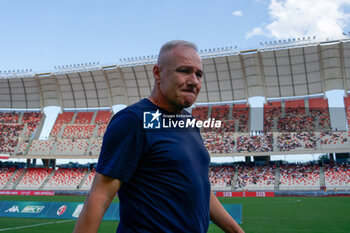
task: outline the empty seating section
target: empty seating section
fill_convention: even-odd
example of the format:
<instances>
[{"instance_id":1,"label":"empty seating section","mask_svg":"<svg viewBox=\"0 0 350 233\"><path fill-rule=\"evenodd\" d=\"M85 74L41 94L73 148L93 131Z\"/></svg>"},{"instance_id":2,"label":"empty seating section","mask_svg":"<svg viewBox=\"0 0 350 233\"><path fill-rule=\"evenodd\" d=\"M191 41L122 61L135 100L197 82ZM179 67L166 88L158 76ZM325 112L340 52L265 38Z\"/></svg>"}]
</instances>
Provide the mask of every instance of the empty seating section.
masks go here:
<instances>
[{"instance_id":1,"label":"empty seating section","mask_svg":"<svg viewBox=\"0 0 350 233\"><path fill-rule=\"evenodd\" d=\"M205 146L209 153L233 153L234 151L234 137L233 133L220 133L208 131L209 132L202 133L202 135L204 142Z\"/></svg>"},{"instance_id":2,"label":"empty seating section","mask_svg":"<svg viewBox=\"0 0 350 233\"><path fill-rule=\"evenodd\" d=\"M18 190L37 190L41 187L48 176L49 176L53 169L49 168L27 168L25 175L22 178L18 184L16 188Z\"/></svg>"},{"instance_id":3,"label":"empty seating section","mask_svg":"<svg viewBox=\"0 0 350 233\"><path fill-rule=\"evenodd\" d=\"M326 164L324 167L325 181L326 188L329 190L335 190L333 189L340 190L350 190L350 164L338 164L330 165Z\"/></svg>"},{"instance_id":4,"label":"empty seating section","mask_svg":"<svg viewBox=\"0 0 350 233\"><path fill-rule=\"evenodd\" d=\"M73 119L75 113L73 112L64 112L60 114L59 114L56 120L55 125L54 125L50 135L50 137L56 137L59 133L61 129L62 125L71 123L71 122Z\"/></svg>"},{"instance_id":5,"label":"empty seating section","mask_svg":"<svg viewBox=\"0 0 350 233\"><path fill-rule=\"evenodd\" d=\"M63 168L59 168L59 169L55 171L53 176L50 179L45 185L43 190L55 190L59 189L76 190L78 186L87 172L87 169L78 169L72 168L74 169Z\"/></svg>"},{"instance_id":6,"label":"empty seating section","mask_svg":"<svg viewBox=\"0 0 350 233\"><path fill-rule=\"evenodd\" d=\"M274 189L275 177L275 171L276 173L275 167L271 166L256 166L252 167L248 166L239 166L237 170L236 171L238 172L237 181L235 185L235 189L238 190L272 190Z\"/></svg>"},{"instance_id":7,"label":"empty seating section","mask_svg":"<svg viewBox=\"0 0 350 233\"><path fill-rule=\"evenodd\" d=\"M18 155L23 155L27 149L29 145L29 141L27 140L25 141L23 141L21 142L19 147L16 153Z\"/></svg>"},{"instance_id":8,"label":"empty seating section","mask_svg":"<svg viewBox=\"0 0 350 233\"><path fill-rule=\"evenodd\" d=\"M204 120L208 119L208 106L197 106L199 107L195 107L192 111L192 115L198 120Z\"/></svg>"},{"instance_id":9,"label":"empty seating section","mask_svg":"<svg viewBox=\"0 0 350 233\"><path fill-rule=\"evenodd\" d=\"M93 142L91 142L91 146L90 150L91 148L90 152L92 152L89 154L94 155L98 155L100 154L100 150L102 145L102 140L96 140Z\"/></svg>"},{"instance_id":10,"label":"empty seating section","mask_svg":"<svg viewBox=\"0 0 350 233\"><path fill-rule=\"evenodd\" d=\"M112 114L111 113L110 111L98 111L98 112L95 119L95 124L108 124Z\"/></svg>"},{"instance_id":11,"label":"empty seating section","mask_svg":"<svg viewBox=\"0 0 350 233\"><path fill-rule=\"evenodd\" d=\"M281 165L280 168L280 184L279 189L282 190L320 190L320 178L319 169L318 165Z\"/></svg>"},{"instance_id":12,"label":"empty seating section","mask_svg":"<svg viewBox=\"0 0 350 233\"><path fill-rule=\"evenodd\" d=\"M216 190L231 190L231 187L233 182L234 168L231 166L211 166L209 170L209 179L211 187Z\"/></svg>"},{"instance_id":13,"label":"empty seating section","mask_svg":"<svg viewBox=\"0 0 350 233\"><path fill-rule=\"evenodd\" d=\"M31 145L28 151L28 155L49 155L55 143L55 141L53 140L33 140Z\"/></svg>"},{"instance_id":14,"label":"empty seating section","mask_svg":"<svg viewBox=\"0 0 350 233\"><path fill-rule=\"evenodd\" d=\"M86 152L89 145L89 141L86 139L78 139L74 140L66 139L59 139L58 142L56 149L54 152L54 155L73 155L71 156L78 155L85 155Z\"/></svg>"},{"instance_id":15,"label":"empty seating section","mask_svg":"<svg viewBox=\"0 0 350 233\"><path fill-rule=\"evenodd\" d=\"M0 112L0 123L18 123L18 122L20 115L19 113L13 112Z\"/></svg>"},{"instance_id":16,"label":"empty seating section","mask_svg":"<svg viewBox=\"0 0 350 233\"><path fill-rule=\"evenodd\" d=\"M98 138L102 138L103 137L110 119L112 114L108 111L99 111L96 116L95 123L95 124L99 125L96 127L98 127L97 136Z\"/></svg>"},{"instance_id":17,"label":"empty seating section","mask_svg":"<svg viewBox=\"0 0 350 233\"><path fill-rule=\"evenodd\" d=\"M25 168L19 168L19 170L18 168L16 172L15 170L13 177L12 175L12 178L10 178L9 182L7 190L8 189L14 189L14 187L18 182L19 180L24 174L26 170Z\"/></svg>"},{"instance_id":18,"label":"empty seating section","mask_svg":"<svg viewBox=\"0 0 350 233\"><path fill-rule=\"evenodd\" d=\"M0 190L4 188L7 183L12 175L13 175L16 170L16 168L14 167L1 167L0 170Z\"/></svg>"},{"instance_id":19,"label":"empty seating section","mask_svg":"<svg viewBox=\"0 0 350 233\"><path fill-rule=\"evenodd\" d=\"M241 134L241 135L237 137L237 152L268 152L273 151L273 135L272 133L268 133L264 135L259 135L253 136L255 135Z\"/></svg>"},{"instance_id":20,"label":"empty seating section","mask_svg":"<svg viewBox=\"0 0 350 233\"><path fill-rule=\"evenodd\" d=\"M99 138L103 138L105 132L107 128L107 124L103 124L96 126L99 127L97 133L97 137Z\"/></svg>"},{"instance_id":21,"label":"empty seating section","mask_svg":"<svg viewBox=\"0 0 350 233\"><path fill-rule=\"evenodd\" d=\"M75 120L74 124L90 124L94 114L94 112L78 112Z\"/></svg>"},{"instance_id":22,"label":"empty seating section","mask_svg":"<svg viewBox=\"0 0 350 233\"><path fill-rule=\"evenodd\" d=\"M63 131L62 136L62 138L68 139L66 138L84 139L92 137L96 125L90 125L86 124L86 125L81 124L78 124L74 125L66 125L66 126Z\"/></svg>"},{"instance_id":23,"label":"empty seating section","mask_svg":"<svg viewBox=\"0 0 350 233\"><path fill-rule=\"evenodd\" d=\"M232 119L238 121L238 132L248 132L249 130L249 126L248 122L249 118L249 107L245 104L236 104L234 105L233 106L232 115Z\"/></svg>"},{"instance_id":24,"label":"empty seating section","mask_svg":"<svg viewBox=\"0 0 350 233\"><path fill-rule=\"evenodd\" d=\"M269 132L276 131L277 129L277 125L274 125L279 121L277 121L281 114L281 102L268 102L268 103L264 105L264 132Z\"/></svg>"},{"instance_id":25,"label":"empty seating section","mask_svg":"<svg viewBox=\"0 0 350 233\"><path fill-rule=\"evenodd\" d=\"M93 169L85 180L80 189L83 190L90 190L91 187L93 182L94 177L96 173L95 169Z\"/></svg>"},{"instance_id":26,"label":"empty seating section","mask_svg":"<svg viewBox=\"0 0 350 233\"><path fill-rule=\"evenodd\" d=\"M229 118L229 106L227 105L223 105L225 106L212 106L211 113L211 118L213 118L217 120L228 120Z\"/></svg>"}]
</instances>

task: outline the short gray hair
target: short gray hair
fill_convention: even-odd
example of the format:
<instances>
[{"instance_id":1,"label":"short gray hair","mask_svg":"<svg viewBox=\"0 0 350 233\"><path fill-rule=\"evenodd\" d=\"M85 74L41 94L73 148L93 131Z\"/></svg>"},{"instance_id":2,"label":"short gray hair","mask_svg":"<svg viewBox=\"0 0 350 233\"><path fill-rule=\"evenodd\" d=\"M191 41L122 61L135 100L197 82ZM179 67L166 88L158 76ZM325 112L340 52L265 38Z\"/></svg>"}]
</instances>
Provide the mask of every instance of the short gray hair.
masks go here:
<instances>
[{"instance_id":1,"label":"short gray hair","mask_svg":"<svg viewBox=\"0 0 350 233\"><path fill-rule=\"evenodd\" d=\"M198 51L198 47L194 43L183 40L173 40L164 44L161 48L158 55L157 64L159 65L162 55L171 50L174 48L183 46L184 47L188 47L194 49L197 53Z\"/></svg>"}]
</instances>

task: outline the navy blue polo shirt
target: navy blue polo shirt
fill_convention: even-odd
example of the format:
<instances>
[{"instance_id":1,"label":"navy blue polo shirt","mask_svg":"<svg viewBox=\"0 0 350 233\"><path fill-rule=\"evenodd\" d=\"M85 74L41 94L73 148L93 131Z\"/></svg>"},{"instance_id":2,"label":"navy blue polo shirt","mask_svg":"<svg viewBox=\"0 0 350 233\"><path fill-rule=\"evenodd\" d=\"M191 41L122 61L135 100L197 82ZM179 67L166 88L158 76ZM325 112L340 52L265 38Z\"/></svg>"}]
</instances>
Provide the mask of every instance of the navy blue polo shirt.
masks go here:
<instances>
[{"instance_id":1,"label":"navy blue polo shirt","mask_svg":"<svg viewBox=\"0 0 350 233\"><path fill-rule=\"evenodd\" d=\"M207 232L209 223L210 187L208 173L210 159L198 129L189 127L181 127L171 122L187 121L190 114L184 111L181 115L172 119L172 114L159 108L146 98L128 107L117 113L112 119L105 134L97 167L97 172L124 181L118 193L120 201L120 222L116 232L192 232ZM149 115L157 112L161 114L155 115ZM164 125L162 119L166 120Z\"/></svg>"}]
</instances>

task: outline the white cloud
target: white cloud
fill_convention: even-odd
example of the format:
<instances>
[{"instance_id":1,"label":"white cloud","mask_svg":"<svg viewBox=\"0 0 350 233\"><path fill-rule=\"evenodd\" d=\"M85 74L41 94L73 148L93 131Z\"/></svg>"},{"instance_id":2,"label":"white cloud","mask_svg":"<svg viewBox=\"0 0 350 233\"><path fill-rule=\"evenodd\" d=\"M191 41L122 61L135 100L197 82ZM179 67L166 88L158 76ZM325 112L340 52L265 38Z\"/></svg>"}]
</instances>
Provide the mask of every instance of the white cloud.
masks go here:
<instances>
[{"instance_id":1,"label":"white cloud","mask_svg":"<svg viewBox=\"0 0 350 233\"><path fill-rule=\"evenodd\" d=\"M235 16L240 16L238 17L242 16L242 11L236 10L238 11L234 11L232 14Z\"/></svg>"},{"instance_id":2,"label":"white cloud","mask_svg":"<svg viewBox=\"0 0 350 233\"><path fill-rule=\"evenodd\" d=\"M338 38L343 37L343 28L350 23L350 14L343 11L343 5L350 5L350 0L271 0L268 10L271 19L270 23L255 28L246 34L247 38L257 35L263 35L273 37L277 39L304 36L315 36L319 39L323 40L327 38Z\"/></svg>"}]
</instances>

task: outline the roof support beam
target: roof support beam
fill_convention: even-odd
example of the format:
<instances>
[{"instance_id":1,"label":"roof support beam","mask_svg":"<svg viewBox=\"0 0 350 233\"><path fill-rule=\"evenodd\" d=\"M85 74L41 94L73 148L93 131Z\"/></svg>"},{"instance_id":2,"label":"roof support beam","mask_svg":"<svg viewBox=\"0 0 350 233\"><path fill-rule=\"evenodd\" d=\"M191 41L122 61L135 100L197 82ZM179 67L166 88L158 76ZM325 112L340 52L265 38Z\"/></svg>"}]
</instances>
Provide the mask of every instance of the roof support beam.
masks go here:
<instances>
[{"instance_id":1,"label":"roof support beam","mask_svg":"<svg viewBox=\"0 0 350 233\"><path fill-rule=\"evenodd\" d=\"M91 75L95 89L97 100L98 107L101 107L100 103L99 96L96 83L94 76L90 70L89 73Z\"/></svg>"},{"instance_id":2,"label":"roof support beam","mask_svg":"<svg viewBox=\"0 0 350 233\"><path fill-rule=\"evenodd\" d=\"M112 107L113 105L112 100L112 96L110 83L108 77L106 73L106 70L103 69L101 70L105 79L107 87L108 95L109 99L109 103L110 111L112 111Z\"/></svg>"},{"instance_id":3,"label":"roof support beam","mask_svg":"<svg viewBox=\"0 0 350 233\"><path fill-rule=\"evenodd\" d=\"M292 86L293 92L293 96L294 96L296 95L295 90L294 82L294 78L292 66L290 53L290 49L287 49L288 56L290 69L291 77Z\"/></svg>"},{"instance_id":4,"label":"roof support beam","mask_svg":"<svg viewBox=\"0 0 350 233\"><path fill-rule=\"evenodd\" d=\"M264 94L265 100L266 103L267 93L266 85L265 72L262 58L262 54L261 51L259 51L257 52L259 64L261 72L263 87Z\"/></svg>"},{"instance_id":5,"label":"roof support beam","mask_svg":"<svg viewBox=\"0 0 350 233\"><path fill-rule=\"evenodd\" d=\"M151 94L152 88L151 83L147 70L145 65L143 65L144 70L146 75L149 87L149 91Z\"/></svg>"},{"instance_id":6,"label":"roof support beam","mask_svg":"<svg viewBox=\"0 0 350 233\"><path fill-rule=\"evenodd\" d=\"M141 98L140 89L136 74L134 67L133 65L131 68L133 72L135 78L138 94L140 100Z\"/></svg>"},{"instance_id":7,"label":"roof support beam","mask_svg":"<svg viewBox=\"0 0 350 233\"><path fill-rule=\"evenodd\" d=\"M76 108L77 107L76 100L74 92L71 81L68 75L69 74L65 74L66 77L69 82L70 85L73 98L74 108Z\"/></svg>"},{"instance_id":8,"label":"roof support beam","mask_svg":"<svg viewBox=\"0 0 350 233\"><path fill-rule=\"evenodd\" d=\"M226 60L228 70L230 82L230 86L232 91L232 100L234 100L234 93L232 81L232 76L230 67L227 55L225 58Z\"/></svg>"},{"instance_id":9,"label":"roof support beam","mask_svg":"<svg viewBox=\"0 0 350 233\"><path fill-rule=\"evenodd\" d=\"M12 95L10 83L10 79L7 79L9 90L10 104L10 108L13 108Z\"/></svg>"},{"instance_id":10,"label":"roof support beam","mask_svg":"<svg viewBox=\"0 0 350 233\"><path fill-rule=\"evenodd\" d=\"M221 91L220 84L218 76L217 66L216 65L215 58L212 58L214 66L216 77L217 82L218 86L219 96L220 101L224 101L222 100Z\"/></svg>"},{"instance_id":11,"label":"roof support beam","mask_svg":"<svg viewBox=\"0 0 350 233\"><path fill-rule=\"evenodd\" d=\"M59 99L61 110L62 113L63 111L63 97L60 84L59 83L56 75L54 74L52 74L52 77L55 81L56 85L59 95Z\"/></svg>"},{"instance_id":12,"label":"roof support beam","mask_svg":"<svg viewBox=\"0 0 350 233\"><path fill-rule=\"evenodd\" d=\"M276 69L276 73L277 83L279 91L279 96L282 97L281 90L280 82L279 78L279 74L277 62L276 52L275 50L273 51L275 64Z\"/></svg>"},{"instance_id":13,"label":"roof support beam","mask_svg":"<svg viewBox=\"0 0 350 233\"><path fill-rule=\"evenodd\" d=\"M322 58L322 49L319 43L317 46L317 48L319 61L320 71L322 86L322 92L325 96L325 83L324 85L325 81L324 70ZM305 56L304 54L304 64L306 70L306 65ZM308 94L310 94L309 89L308 90ZM303 55L304 53L304 47L303 49ZM307 80L308 84L310 83Z\"/></svg>"},{"instance_id":14,"label":"roof support beam","mask_svg":"<svg viewBox=\"0 0 350 233\"><path fill-rule=\"evenodd\" d=\"M28 107L28 100L26 90L26 88L22 77L21 80L22 84L25 97L25 105L27 109Z\"/></svg>"},{"instance_id":15,"label":"roof support beam","mask_svg":"<svg viewBox=\"0 0 350 233\"><path fill-rule=\"evenodd\" d=\"M119 73L123 83L124 89L123 87L124 92L124 96L126 100L126 101L125 105L129 105L130 101L129 100L129 96L128 89L127 87L125 78L123 73L121 69L122 68L118 66L117 69Z\"/></svg>"},{"instance_id":16,"label":"roof support beam","mask_svg":"<svg viewBox=\"0 0 350 233\"><path fill-rule=\"evenodd\" d=\"M341 68L341 73L343 81L343 86L345 90L346 96L347 96L348 87L346 77L346 72L344 58L344 51L343 42L340 42L339 47L340 58Z\"/></svg>"},{"instance_id":17,"label":"roof support beam","mask_svg":"<svg viewBox=\"0 0 350 233\"><path fill-rule=\"evenodd\" d=\"M36 76L34 77L37 83L40 97L40 101L41 111L43 113L44 100L42 88L40 81L38 77L39 76ZM62 107L61 110L62 112Z\"/></svg>"},{"instance_id":18,"label":"roof support beam","mask_svg":"<svg viewBox=\"0 0 350 233\"><path fill-rule=\"evenodd\" d=\"M248 102L249 93L248 92L248 86L246 74L245 68L244 59L242 54L239 54L239 58L242 72L243 83L244 83L246 95L246 101Z\"/></svg>"},{"instance_id":19,"label":"roof support beam","mask_svg":"<svg viewBox=\"0 0 350 233\"><path fill-rule=\"evenodd\" d=\"M307 73L306 60L305 55L305 51L303 47L301 50L303 53L303 57L304 69L306 81L306 88L307 94L310 94L310 90L309 85L310 85L309 83L309 79Z\"/></svg>"},{"instance_id":20,"label":"roof support beam","mask_svg":"<svg viewBox=\"0 0 350 233\"><path fill-rule=\"evenodd\" d=\"M85 99L86 106L89 107L88 104L86 90L84 83L81 76L80 72L77 72L79 78L82 86L83 88L84 95Z\"/></svg>"}]
</instances>

